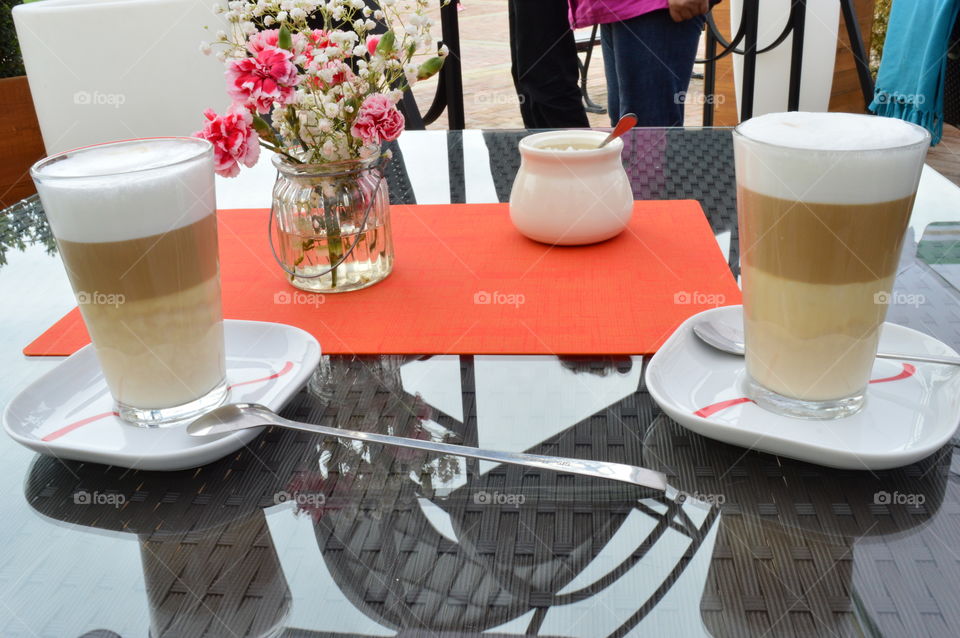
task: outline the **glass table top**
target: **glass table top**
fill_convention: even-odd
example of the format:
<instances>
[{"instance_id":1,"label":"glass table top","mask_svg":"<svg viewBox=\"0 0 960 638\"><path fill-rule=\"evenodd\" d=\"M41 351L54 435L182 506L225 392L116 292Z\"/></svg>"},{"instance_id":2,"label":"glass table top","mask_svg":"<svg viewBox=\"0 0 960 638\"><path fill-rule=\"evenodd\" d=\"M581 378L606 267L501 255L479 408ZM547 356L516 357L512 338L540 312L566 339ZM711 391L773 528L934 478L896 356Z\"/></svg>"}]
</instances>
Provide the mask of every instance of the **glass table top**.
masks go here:
<instances>
[{"instance_id":1,"label":"glass table top","mask_svg":"<svg viewBox=\"0 0 960 638\"><path fill-rule=\"evenodd\" d=\"M327 425L516 451L615 461L661 470L681 495L675 498L618 483L272 429L232 455L193 471L145 472L38 456L2 435L0 449L0 636L102 637L567 636L939 636L960 634L960 476L954 441L915 465L880 472L836 470L720 443L687 431L661 413L644 386L645 357L416 356L399 357L324 357L309 383L282 411L285 417ZM0 405L58 361L22 358L22 347L74 305L59 260L48 254L42 210L29 202L0 216L6 264L1 266ZM701 202L734 273L739 265L729 130L636 130L626 139L625 161L637 198L694 198ZM394 202L506 201L518 163L518 131L405 132L391 168L390 187ZM959 292L916 252L927 223L947 222L960 197L930 174L917 206L926 223L908 239L896 287L924 303L891 306L889 320L916 328L960 349ZM264 205L247 194L269 192L270 170L257 167L245 183L217 183L223 207Z\"/></svg>"}]
</instances>

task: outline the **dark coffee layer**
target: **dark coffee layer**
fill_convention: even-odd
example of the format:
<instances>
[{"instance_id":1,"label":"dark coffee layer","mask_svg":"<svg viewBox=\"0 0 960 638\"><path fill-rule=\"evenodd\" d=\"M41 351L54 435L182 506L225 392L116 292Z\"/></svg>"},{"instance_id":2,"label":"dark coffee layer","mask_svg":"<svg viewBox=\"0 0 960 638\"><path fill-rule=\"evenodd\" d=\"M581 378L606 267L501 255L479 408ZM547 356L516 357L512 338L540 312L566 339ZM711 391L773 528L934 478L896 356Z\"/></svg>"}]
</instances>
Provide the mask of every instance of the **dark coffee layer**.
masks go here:
<instances>
[{"instance_id":1,"label":"dark coffee layer","mask_svg":"<svg viewBox=\"0 0 960 638\"><path fill-rule=\"evenodd\" d=\"M119 294L128 302L172 294L195 286L213 277L218 271L217 226L215 214L210 214L192 224L166 233L117 242L83 243L60 240L58 244L72 284L75 290L88 293Z\"/></svg>"},{"instance_id":2,"label":"dark coffee layer","mask_svg":"<svg viewBox=\"0 0 960 638\"><path fill-rule=\"evenodd\" d=\"M745 266L761 269L775 276L813 283L836 284L871 281L890 276L895 271L914 199L910 197L892 201L862 205L807 203L774 198L740 187L738 193L740 240L742 259Z\"/></svg>"}]
</instances>

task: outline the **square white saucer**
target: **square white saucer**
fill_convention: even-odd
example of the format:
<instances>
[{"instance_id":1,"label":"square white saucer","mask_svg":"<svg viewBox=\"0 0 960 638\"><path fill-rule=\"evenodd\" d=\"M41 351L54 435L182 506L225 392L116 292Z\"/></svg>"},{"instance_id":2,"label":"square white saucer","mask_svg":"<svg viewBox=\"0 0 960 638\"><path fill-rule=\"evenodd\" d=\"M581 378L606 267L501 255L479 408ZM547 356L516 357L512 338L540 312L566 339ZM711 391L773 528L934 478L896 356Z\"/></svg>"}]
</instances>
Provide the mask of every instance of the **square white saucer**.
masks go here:
<instances>
[{"instance_id":1,"label":"square white saucer","mask_svg":"<svg viewBox=\"0 0 960 638\"><path fill-rule=\"evenodd\" d=\"M668 416L689 430L720 441L830 467L859 470L879 470L907 465L930 455L949 441L960 423L960 367L884 359L876 359L864 409L850 417L833 420L808 420L783 416L766 411L747 399L744 389L745 358L720 352L700 341L692 332L693 324L705 318L742 327L742 305L710 309L687 319L650 360L644 381L652 397ZM881 332L880 351L958 356L950 347L927 335L896 324L885 323Z\"/></svg>"},{"instance_id":2,"label":"square white saucer","mask_svg":"<svg viewBox=\"0 0 960 638\"><path fill-rule=\"evenodd\" d=\"M209 439L192 437L186 433L186 423L162 428L142 428L125 423L114 413L114 405L92 346L88 344L24 389L7 405L2 418L4 430L17 442L40 453L64 459L93 462L142 470L179 470L197 467L212 462L240 448L256 437L262 429L255 428ZM230 391L227 401L259 403L277 411L305 384L320 361L320 346L314 337L301 329L276 323L224 320L227 375Z\"/></svg>"}]
</instances>

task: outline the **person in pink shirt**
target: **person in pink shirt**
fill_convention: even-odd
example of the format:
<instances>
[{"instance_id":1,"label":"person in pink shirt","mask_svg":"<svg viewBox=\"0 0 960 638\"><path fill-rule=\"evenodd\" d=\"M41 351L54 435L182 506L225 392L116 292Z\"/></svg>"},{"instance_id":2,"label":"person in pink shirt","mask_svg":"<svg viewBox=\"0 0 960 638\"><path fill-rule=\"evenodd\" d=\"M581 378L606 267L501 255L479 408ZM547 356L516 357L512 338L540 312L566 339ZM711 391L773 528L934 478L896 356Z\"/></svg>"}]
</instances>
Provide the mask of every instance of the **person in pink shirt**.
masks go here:
<instances>
[{"instance_id":1,"label":"person in pink shirt","mask_svg":"<svg viewBox=\"0 0 960 638\"><path fill-rule=\"evenodd\" d=\"M684 121L684 101L706 15L717 0L568 0L570 21L573 29L600 24L601 42L608 92L608 112L612 125L625 113L636 113L640 126L682 126Z\"/></svg>"}]
</instances>

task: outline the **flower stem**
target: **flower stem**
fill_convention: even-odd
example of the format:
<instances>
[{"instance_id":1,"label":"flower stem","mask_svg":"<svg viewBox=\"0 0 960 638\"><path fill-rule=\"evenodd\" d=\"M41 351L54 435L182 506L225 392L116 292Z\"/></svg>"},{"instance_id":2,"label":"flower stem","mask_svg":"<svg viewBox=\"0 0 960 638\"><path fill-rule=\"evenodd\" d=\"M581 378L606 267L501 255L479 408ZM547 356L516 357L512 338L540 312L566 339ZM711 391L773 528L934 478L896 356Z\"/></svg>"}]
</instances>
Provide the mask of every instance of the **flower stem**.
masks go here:
<instances>
[{"instance_id":1,"label":"flower stem","mask_svg":"<svg viewBox=\"0 0 960 638\"><path fill-rule=\"evenodd\" d=\"M259 141L261 147L270 150L279 154L285 157L291 161L297 164L303 164L304 162L291 155L280 148L272 145L265 142L261 139Z\"/></svg>"},{"instance_id":2,"label":"flower stem","mask_svg":"<svg viewBox=\"0 0 960 638\"><path fill-rule=\"evenodd\" d=\"M315 190L323 202L324 214L324 226L326 234L328 254L330 265L331 288L336 288L337 284L339 266L337 262L341 260L343 253L343 244L340 225L336 211L336 197L327 198L323 194L321 186L317 186Z\"/></svg>"}]
</instances>

